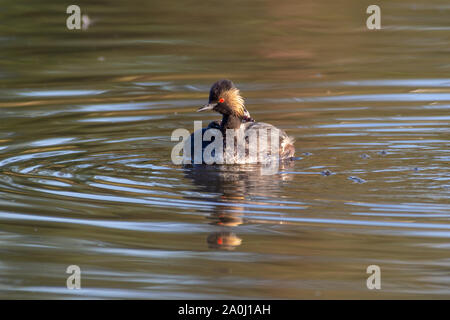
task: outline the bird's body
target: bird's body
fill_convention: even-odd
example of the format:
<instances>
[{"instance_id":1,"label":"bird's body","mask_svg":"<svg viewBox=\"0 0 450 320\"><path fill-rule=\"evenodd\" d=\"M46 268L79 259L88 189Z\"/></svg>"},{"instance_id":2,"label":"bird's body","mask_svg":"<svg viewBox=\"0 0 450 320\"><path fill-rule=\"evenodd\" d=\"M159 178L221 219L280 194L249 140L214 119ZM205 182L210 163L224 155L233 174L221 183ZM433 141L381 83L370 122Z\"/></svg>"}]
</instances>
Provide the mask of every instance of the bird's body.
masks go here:
<instances>
[{"instance_id":1,"label":"bird's body","mask_svg":"<svg viewBox=\"0 0 450 320\"><path fill-rule=\"evenodd\" d=\"M212 110L222 114L222 121L212 121L206 128L201 129L201 138L209 130L213 130L216 135L209 142L202 138L202 143L201 147L202 155L206 148L217 139L217 134L223 138L220 143L224 148L217 148L223 150L223 157L224 163L261 163L271 161L275 159L284 160L293 158L295 152L294 139L290 137L282 130L270 124L262 122L256 122L245 107L243 98L240 95L239 91L230 80L220 80L213 84L211 88L208 104L198 110L199 111ZM191 145L191 158L194 159L195 145L195 133L191 135L190 141ZM212 156L216 156L217 149L212 150ZM205 162L203 157L201 162Z\"/></svg>"}]
</instances>

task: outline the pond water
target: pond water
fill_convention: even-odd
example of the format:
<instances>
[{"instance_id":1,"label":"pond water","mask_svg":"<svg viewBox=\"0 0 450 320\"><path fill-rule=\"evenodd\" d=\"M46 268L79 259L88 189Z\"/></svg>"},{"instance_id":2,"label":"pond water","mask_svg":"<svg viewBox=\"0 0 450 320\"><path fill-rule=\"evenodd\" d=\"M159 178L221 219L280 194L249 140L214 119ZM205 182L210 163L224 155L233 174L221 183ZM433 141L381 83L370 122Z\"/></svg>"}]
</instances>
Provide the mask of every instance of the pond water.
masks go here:
<instances>
[{"instance_id":1,"label":"pond water","mask_svg":"<svg viewBox=\"0 0 450 320\"><path fill-rule=\"evenodd\" d=\"M147 298L166 299L281 298L285 299L360 298L450 298L450 134L450 7L447 1L387 1L381 3L381 30L366 29L368 1L318 2L228 1L186 2L160 1L79 1L82 13L90 18L82 31L66 29L66 4L40 1L38 5L6 0L0 19L0 298ZM273 123L295 138L297 160L280 167L277 175L262 175L256 166L182 167L171 163L171 132L179 127L193 131L193 120L211 121L219 118L218 114L194 112L207 101L209 86L222 77L232 79L244 95L247 107L256 120ZM66 289L67 266L76 264L81 270L81 290ZM381 290L369 290L366 285L369 265L380 266Z\"/></svg>"}]
</instances>

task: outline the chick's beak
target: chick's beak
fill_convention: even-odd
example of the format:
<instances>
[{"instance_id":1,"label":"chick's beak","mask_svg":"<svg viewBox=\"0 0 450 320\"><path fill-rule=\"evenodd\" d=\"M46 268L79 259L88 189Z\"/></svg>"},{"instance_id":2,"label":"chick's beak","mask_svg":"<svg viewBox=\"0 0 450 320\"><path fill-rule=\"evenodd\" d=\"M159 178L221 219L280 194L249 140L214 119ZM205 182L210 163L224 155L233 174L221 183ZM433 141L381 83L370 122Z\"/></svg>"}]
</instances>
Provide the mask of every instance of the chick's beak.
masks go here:
<instances>
[{"instance_id":1,"label":"chick's beak","mask_svg":"<svg viewBox=\"0 0 450 320\"><path fill-rule=\"evenodd\" d=\"M208 111L206 110L211 110L218 104L216 103L210 103L208 104L207 104L198 109L197 112Z\"/></svg>"}]
</instances>

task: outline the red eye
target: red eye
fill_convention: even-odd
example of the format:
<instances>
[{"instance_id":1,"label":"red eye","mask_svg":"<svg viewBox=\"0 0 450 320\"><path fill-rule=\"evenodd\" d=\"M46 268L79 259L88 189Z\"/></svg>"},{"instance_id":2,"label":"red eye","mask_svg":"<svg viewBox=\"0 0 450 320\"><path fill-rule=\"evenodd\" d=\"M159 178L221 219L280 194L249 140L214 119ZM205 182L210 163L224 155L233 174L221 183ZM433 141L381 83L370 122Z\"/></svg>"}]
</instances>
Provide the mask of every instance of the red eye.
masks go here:
<instances>
[{"instance_id":1,"label":"red eye","mask_svg":"<svg viewBox=\"0 0 450 320\"><path fill-rule=\"evenodd\" d=\"M223 97L222 99L221 97L219 100L219 103L223 103L224 101Z\"/></svg>"}]
</instances>

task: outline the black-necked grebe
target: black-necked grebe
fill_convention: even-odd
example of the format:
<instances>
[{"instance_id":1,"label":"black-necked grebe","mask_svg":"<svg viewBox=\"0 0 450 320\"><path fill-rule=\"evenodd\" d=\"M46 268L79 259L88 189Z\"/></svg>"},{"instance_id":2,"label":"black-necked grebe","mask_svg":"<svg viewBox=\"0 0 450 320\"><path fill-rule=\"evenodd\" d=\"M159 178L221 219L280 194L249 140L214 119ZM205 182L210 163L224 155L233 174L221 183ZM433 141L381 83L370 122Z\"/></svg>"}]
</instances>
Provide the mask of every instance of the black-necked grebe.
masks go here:
<instances>
[{"instance_id":1,"label":"black-necked grebe","mask_svg":"<svg viewBox=\"0 0 450 320\"><path fill-rule=\"evenodd\" d=\"M278 155L279 160L291 159L295 154L294 139L290 137L282 130L270 124L261 122L256 122L250 115L244 105L244 101L239 91L230 80L219 80L212 85L210 91L208 104L197 110L198 112L212 110L222 114L222 121L212 121L207 127L202 129L201 135L203 136L208 129L217 129L222 133L223 139L224 153L227 139L227 133L234 132L241 129L246 137L245 152L246 157L244 162L234 158L234 163L257 163L264 162L269 157L273 157L271 146L261 142L261 140L256 144L249 144L248 132L253 131L257 131L276 132L279 139L279 144L277 144ZM249 148L256 146L256 156L249 158ZM202 139L202 152L212 141L205 141ZM191 135L191 147L194 152L194 134ZM236 158L235 152L233 150L233 157ZM193 152L190 157L194 158Z\"/></svg>"}]
</instances>

